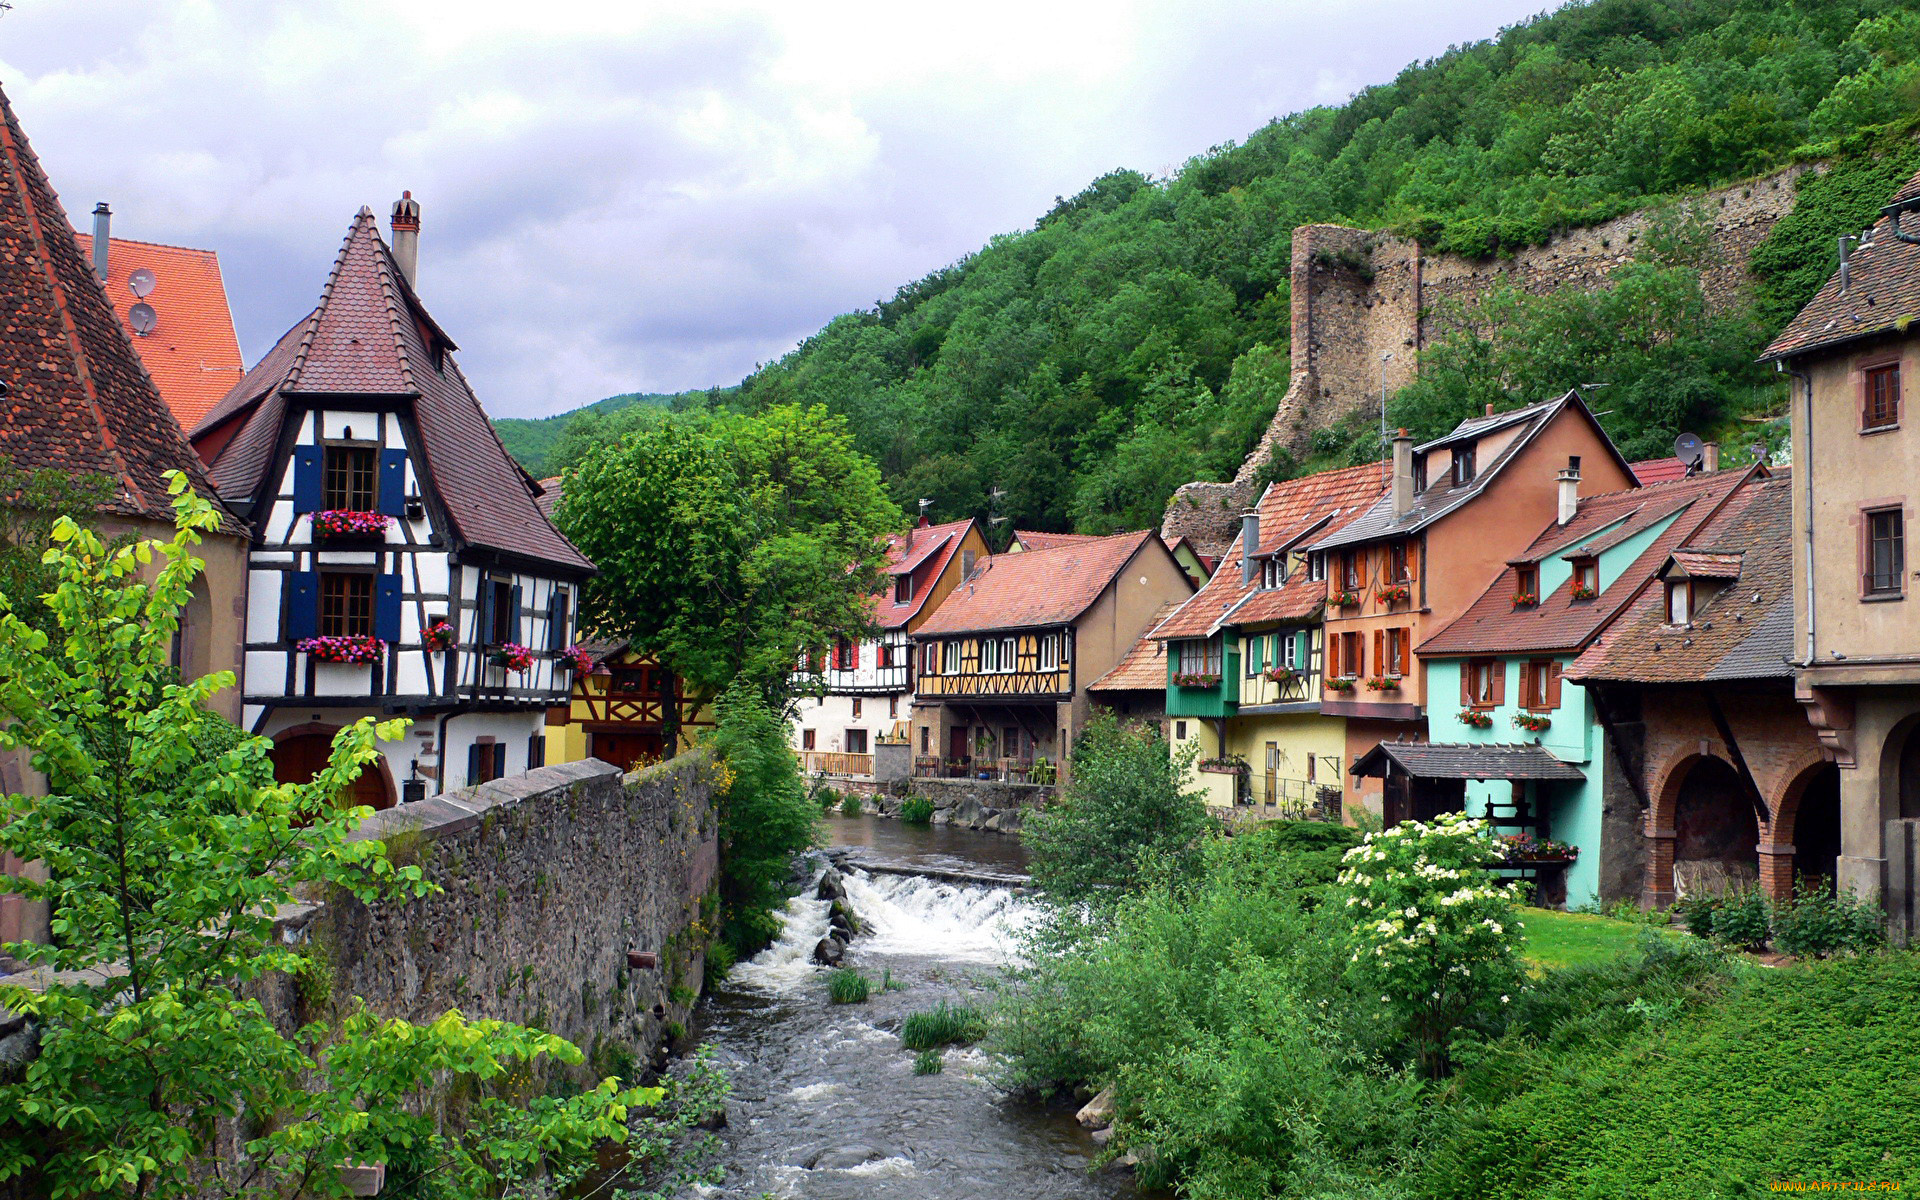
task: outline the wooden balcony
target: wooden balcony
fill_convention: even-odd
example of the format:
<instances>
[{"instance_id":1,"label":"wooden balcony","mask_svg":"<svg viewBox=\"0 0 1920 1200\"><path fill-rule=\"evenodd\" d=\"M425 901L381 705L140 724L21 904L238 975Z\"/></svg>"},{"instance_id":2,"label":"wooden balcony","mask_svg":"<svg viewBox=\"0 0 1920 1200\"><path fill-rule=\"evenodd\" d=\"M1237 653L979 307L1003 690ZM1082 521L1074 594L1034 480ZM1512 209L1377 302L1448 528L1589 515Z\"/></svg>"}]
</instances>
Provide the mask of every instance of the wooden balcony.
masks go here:
<instances>
[{"instance_id":1,"label":"wooden balcony","mask_svg":"<svg viewBox=\"0 0 1920 1200\"><path fill-rule=\"evenodd\" d=\"M998 782L1050 784L1054 782L1051 765L1042 771L1043 779L1034 779L1035 761L1027 758L981 758L945 759L929 756L919 756L915 759L913 772L916 777L931 778L980 779L983 775L989 780Z\"/></svg>"},{"instance_id":2,"label":"wooden balcony","mask_svg":"<svg viewBox=\"0 0 1920 1200\"><path fill-rule=\"evenodd\" d=\"M873 773L873 755L869 753L857 753L814 751L802 751L803 767L806 773L871 777Z\"/></svg>"}]
</instances>

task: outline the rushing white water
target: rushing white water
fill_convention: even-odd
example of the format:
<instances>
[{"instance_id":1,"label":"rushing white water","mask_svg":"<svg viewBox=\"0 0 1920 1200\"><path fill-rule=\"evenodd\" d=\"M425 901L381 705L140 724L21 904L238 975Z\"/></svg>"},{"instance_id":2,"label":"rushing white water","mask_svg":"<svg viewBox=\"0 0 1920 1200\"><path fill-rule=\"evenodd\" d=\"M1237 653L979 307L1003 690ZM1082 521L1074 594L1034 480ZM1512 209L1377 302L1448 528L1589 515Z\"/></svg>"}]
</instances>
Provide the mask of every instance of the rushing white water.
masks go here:
<instances>
[{"instance_id":1,"label":"rushing white water","mask_svg":"<svg viewBox=\"0 0 1920 1200\"><path fill-rule=\"evenodd\" d=\"M729 981L754 989L790 995L805 986L818 969L812 958L813 947L828 933L828 902L814 899L811 887L790 900L781 916L782 932L773 944L746 962L735 965Z\"/></svg>"},{"instance_id":2,"label":"rushing white water","mask_svg":"<svg viewBox=\"0 0 1920 1200\"><path fill-rule=\"evenodd\" d=\"M1007 961L1013 953L1016 935L1033 920L1032 906L1008 889L953 884L919 877L886 875L874 877L851 871L845 877L849 903L862 924L863 948L873 954L936 956L945 961L991 964Z\"/></svg>"}]
</instances>

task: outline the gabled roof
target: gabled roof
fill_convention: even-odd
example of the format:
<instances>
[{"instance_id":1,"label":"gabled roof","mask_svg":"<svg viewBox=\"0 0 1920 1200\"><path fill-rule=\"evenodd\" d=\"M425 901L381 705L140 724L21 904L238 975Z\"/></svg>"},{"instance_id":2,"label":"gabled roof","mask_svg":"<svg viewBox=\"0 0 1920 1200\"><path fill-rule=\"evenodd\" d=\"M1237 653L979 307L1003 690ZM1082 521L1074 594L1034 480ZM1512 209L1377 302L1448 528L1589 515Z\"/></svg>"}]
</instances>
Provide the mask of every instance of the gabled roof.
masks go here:
<instances>
[{"instance_id":1,"label":"gabled roof","mask_svg":"<svg viewBox=\"0 0 1920 1200\"><path fill-rule=\"evenodd\" d=\"M1596 600L1574 600L1571 577L1531 607L1515 608L1516 566L1508 565L1465 612L1416 649L1424 657L1579 650L1625 609L1677 548L1689 542L1729 495L1760 468L1742 470L1707 474L1631 490L1582 498L1574 519L1566 525L1550 525L1514 563L1524 564L1618 542L1645 532L1671 517L1673 522L1617 576L1606 583Z\"/></svg>"},{"instance_id":2,"label":"gabled roof","mask_svg":"<svg viewBox=\"0 0 1920 1200\"><path fill-rule=\"evenodd\" d=\"M280 426L297 402L352 404L355 397L408 404L418 425L427 472L460 542L580 571L592 571L592 563L559 533L536 503L541 487L509 456L451 354L454 347L411 290L380 236L372 210L363 207L353 220L316 309L294 326L193 431L196 444L217 445L216 435L237 421L241 428L219 448L211 469L224 497L253 499L280 458Z\"/></svg>"},{"instance_id":3,"label":"gabled roof","mask_svg":"<svg viewBox=\"0 0 1920 1200\"><path fill-rule=\"evenodd\" d=\"M1687 473L1687 464L1677 457L1667 457L1637 461L1630 464L1635 478L1642 485L1668 481L1685 477Z\"/></svg>"},{"instance_id":4,"label":"gabled roof","mask_svg":"<svg viewBox=\"0 0 1920 1200\"><path fill-rule=\"evenodd\" d=\"M1265 556L1289 550L1303 539L1337 531L1367 512L1386 489L1385 464L1375 463L1314 474L1270 485L1255 510L1259 518L1259 552ZM1209 637L1218 629L1308 617L1325 601L1326 581L1308 579L1305 570L1295 571L1281 587L1267 591L1242 582L1243 538L1235 538L1206 585L1173 616L1150 632L1149 637L1163 639Z\"/></svg>"},{"instance_id":5,"label":"gabled roof","mask_svg":"<svg viewBox=\"0 0 1920 1200\"><path fill-rule=\"evenodd\" d=\"M1153 529L1082 540L1051 548L995 556L950 594L915 634L921 636L1032 628L1072 623L1090 608L1125 566L1147 545L1159 542Z\"/></svg>"},{"instance_id":6,"label":"gabled roof","mask_svg":"<svg viewBox=\"0 0 1920 1200\"><path fill-rule=\"evenodd\" d=\"M883 629L898 628L920 614L933 590L933 585L959 553L967 534L976 525L973 517L939 525L917 526L907 535L892 535L889 541L886 575L889 580L902 574L914 574L919 577L912 599L904 603L896 602L891 586L875 598L875 625Z\"/></svg>"},{"instance_id":7,"label":"gabled roof","mask_svg":"<svg viewBox=\"0 0 1920 1200\"><path fill-rule=\"evenodd\" d=\"M0 384L0 453L21 469L96 474L114 481L115 494L104 506L108 511L172 523L165 472L182 469L197 492L212 498L215 490L115 315L74 238L72 228L4 93L0 91ZM230 530L242 530L229 514Z\"/></svg>"},{"instance_id":8,"label":"gabled roof","mask_svg":"<svg viewBox=\"0 0 1920 1200\"><path fill-rule=\"evenodd\" d=\"M1730 553L1688 550L1679 550L1672 555L1670 563L1663 573L1670 576L1732 580L1739 577L1743 554L1738 552Z\"/></svg>"},{"instance_id":9,"label":"gabled roof","mask_svg":"<svg viewBox=\"0 0 1920 1200\"><path fill-rule=\"evenodd\" d=\"M1180 601L1168 601L1148 625L1148 634L1142 636L1114 668L1087 687L1089 691L1119 692L1124 691L1164 691L1167 686L1167 661L1164 641L1154 639L1151 634L1154 627L1180 607Z\"/></svg>"},{"instance_id":10,"label":"gabled roof","mask_svg":"<svg viewBox=\"0 0 1920 1200\"><path fill-rule=\"evenodd\" d=\"M1697 610L1688 626L1667 625L1664 588L1650 587L1565 670L1567 679L1649 683L1674 683L1791 677L1793 645L1792 527L1790 475L1778 471L1772 477L1751 479L1730 496L1717 515L1694 535L1692 547L1712 555L1740 555L1740 577Z\"/></svg>"},{"instance_id":11,"label":"gabled roof","mask_svg":"<svg viewBox=\"0 0 1920 1200\"><path fill-rule=\"evenodd\" d=\"M191 429L243 377L244 364L216 252L110 237L105 293L166 403L184 428ZM130 314L135 304L144 302L155 311L157 322L146 336L133 332ZM141 298L129 287L129 276L143 268L153 276L152 290ZM92 235L74 234L83 258L92 255Z\"/></svg>"},{"instance_id":12,"label":"gabled roof","mask_svg":"<svg viewBox=\"0 0 1920 1200\"><path fill-rule=\"evenodd\" d=\"M1389 537L1403 536L1421 530L1475 499L1513 462L1522 456L1535 437L1565 412L1588 423L1624 473L1632 477L1631 467L1619 454L1576 390L1556 399L1505 413L1469 419L1441 438L1414 449L1416 459L1431 450L1479 437L1517 425L1524 428L1491 462L1479 464L1475 477L1463 484L1453 484L1451 473L1442 473L1435 483L1415 492L1409 512L1395 516L1391 495L1383 495L1369 512L1340 531L1315 541L1313 549L1328 549Z\"/></svg>"},{"instance_id":13,"label":"gabled roof","mask_svg":"<svg viewBox=\"0 0 1920 1200\"><path fill-rule=\"evenodd\" d=\"M1021 531L1015 530L1014 543L1024 551L1047 549L1099 540L1099 535L1086 535L1070 533L1055 533L1036 531Z\"/></svg>"},{"instance_id":14,"label":"gabled roof","mask_svg":"<svg viewBox=\"0 0 1920 1200\"><path fill-rule=\"evenodd\" d=\"M1843 291L1839 268L1762 353L1760 361L1777 360L1906 327L1906 323L1920 317L1920 245L1900 241L1893 234L1893 218L1882 215L1871 228L1871 236L1852 249L1847 268L1849 283ZM1894 204L1920 199L1920 174L1914 175L1895 195ZM1900 227L1909 233L1920 234L1920 212L1908 212Z\"/></svg>"}]
</instances>

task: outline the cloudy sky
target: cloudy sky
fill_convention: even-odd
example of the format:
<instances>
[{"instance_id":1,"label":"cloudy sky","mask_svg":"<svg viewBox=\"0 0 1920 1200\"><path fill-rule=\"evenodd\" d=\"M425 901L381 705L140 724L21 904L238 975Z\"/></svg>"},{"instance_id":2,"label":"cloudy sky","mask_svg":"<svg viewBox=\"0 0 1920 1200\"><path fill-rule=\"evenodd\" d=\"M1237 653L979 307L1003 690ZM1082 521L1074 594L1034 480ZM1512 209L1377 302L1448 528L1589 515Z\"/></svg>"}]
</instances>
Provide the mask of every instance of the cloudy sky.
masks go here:
<instances>
[{"instance_id":1,"label":"cloudy sky","mask_svg":"<svg viewBox=\"0 0 1920 1200\"><path fill-rule=\"evenodd\" d=\"M543 416L625 390L665 391L732 383L824 324L1032 219L1115 166L1166 174L1194 153L1246 134L1274 116L1344 97L1452 44L1484 37L1542 7L1544 0L1101 0L977 0L967 5L739 0L538 3L468 0L15 0L0 18L0 78L73 217L110 200L118 236L215 248L220 254L248 362L313 305L348 221L362 203L382 214L405 187L423 203L421 290L494 415Z\"/></svg>"}]
</instances>

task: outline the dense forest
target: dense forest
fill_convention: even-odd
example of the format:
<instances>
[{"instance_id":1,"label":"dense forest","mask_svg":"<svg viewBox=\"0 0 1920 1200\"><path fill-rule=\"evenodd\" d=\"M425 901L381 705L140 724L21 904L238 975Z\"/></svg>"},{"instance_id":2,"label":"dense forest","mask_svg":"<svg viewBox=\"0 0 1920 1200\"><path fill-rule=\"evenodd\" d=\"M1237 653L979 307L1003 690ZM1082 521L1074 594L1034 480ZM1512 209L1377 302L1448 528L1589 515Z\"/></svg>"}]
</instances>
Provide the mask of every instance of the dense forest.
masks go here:
<instances>
[{"instance_id":1,"label":"dense forest","mask_svg":"<svg viewBox=\"0 0 1920 1200\"><path fill-rule=\"evenodd\" d=\"M937 518L984 511L993 488L1016 526L1096 532L1156 524L1171 490L1187 480L1230 478L1267 424L1288 381L1290 231L1304 223L1337 222L1409 233L1436 250L1493 257L1556 233L1811 157L1831 160L1835 170L1811 182L1754 261L1761 282L1750 310L1713 314L1700 300L1697 263L1681 235L1592 299L1491 297L1499 328L1462 328L1429 351L1422 380L1395 399L1399 423L1434 428L1490 398L1508 408L1570 385L1605 379L1612 431L1632 454L1657 453L1681 426L1710 432L1779 401L1750 358L1830 270L1834 234L1862 226L1920 160L1912 135L1920 105L1920 0L1599 0L1559 10L1415 66L1343 104L1294 114L1195 158L1166 180L1118 169L1058 203L1029 230L998 237L970 257L902 287L893 298L837 318L795 350L726 392L677 396L668 407L819 403L846 417L902 503L930 496ZM1295 471L1379 452L1362 429L1329 430ZM594 437L617 431L632 413L594 419Z\"/></svg>"}]
</instances>

